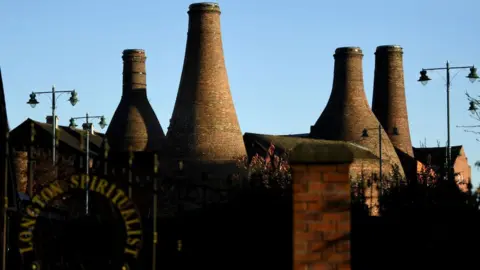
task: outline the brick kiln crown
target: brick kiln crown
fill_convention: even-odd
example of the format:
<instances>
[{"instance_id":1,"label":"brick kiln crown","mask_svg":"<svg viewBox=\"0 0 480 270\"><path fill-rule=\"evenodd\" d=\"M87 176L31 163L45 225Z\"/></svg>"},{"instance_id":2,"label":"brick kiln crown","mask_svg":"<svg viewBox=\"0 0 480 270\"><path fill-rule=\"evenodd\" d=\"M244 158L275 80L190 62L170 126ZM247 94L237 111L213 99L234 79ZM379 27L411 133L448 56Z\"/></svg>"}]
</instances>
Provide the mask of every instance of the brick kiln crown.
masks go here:
<instances>
[{"instance_id":1,"label":"brick kiln crown","mask_svg":"<svg viewBox=\"0 0 480 270\"><path fill-rule=\"evenodd\" d=\"M373 93L372 110L388 134L392 143L395 147L408 155L413 157L413 151L410 134L406 100L404 80L403 61L403 49L397 45L384 45L377 47L375 54L375 67Z\"/></svg>"},{"instance_id":2,"label":"brick kiln crown","mask_svg":"<svg viewBox=\"0 0 480 270\"><path fill-rule=\"evenodd\" d=\"M197 11L207 11L216 12L220 13L220 8L218 3L208 2L203 2L201 3L194 3L189 6L189 13Z\"/></svg>"},{"instance_id":3,"label":"brick kiln crown","mask_svg":"<svg viewBox=\"0 0 480 270\"><path fill-rule=\"evenodd\" d=\"M376 51L376 53L389 52L399 52L403 54L403 48L399 45L380 45L382 46L377 46Z\"/></svg>"},{"instance_id":4,"label":"brick kiln crown","mask_svg":"<svg viewBox=\"0 0 480 270\"><path fill-rule=\"evenodd\" d=\"M111 151L116 152L127 152L130 148L134 151L158 151L162 149L165 141L165 135L156 115L147 98L146 89L146 58L145 51L140 49L128 49L123 51L123 88L121 100L113 116L106 134Z\"/></svg>"},{"instance_id":5,"label":"brick kiln crown","mask_svg":"<svg viewBox=\"0 0 480 270\"><path fill-rule=\"evenodd\" d=\"M124 63L123 68L123 94L126 95L130 94L132 91L139 92L143 92L146 96L146 58L145 51L140 49L127 49L123 51L122 59Z\"/></svg>"},{"instance_id":6,"label":"brick kiln crown","mask_svg":"<svg viewBox=\"0 0 480 270\"><path fill-rule=\"evenodd\" d=\"M335 50L335 54L334 57L337 56L339 56L343 54L352 55L356 54L359 55L363 55L361 48L357 47L340 47Z\"/></svg>"},{"instance_id":7,"label":"brick kiln crown","mask_svg":"<svg viewBox=\"0 0 480 270\"><path fill-rule=\"evenodd\" d=\"M362 61L363 55L362 50L358 47L342 47L336 49L334 56L335 61L334 66L334 74L333 85L330 97L324 110L316 122L311 128L310 136L314 138L344 141L350 141L364 146L370 149L375 154L379 153L379 136L378 131L379 123L369 106L364 89ZM403 171L395 150L386 133L381 128L382 141L382 145L381 149L383 157L389 163L399 165L400 169ZM364 138L361 133L364 129L368 130L369 136Z\"/></svg>"},{"instance_id":8,"label":"brick kiln crown","mask_svg":"<svg viewBox=\"0 0 480 270\"><path fill-rule=\"evenodd\" d=\"M236 157L246 155L245 148L230 89L224 58L220 22L220 9L217 3L199 3L190 5L188 31L185 56L181 78L174 108L167 135L167 140L169 148L169 154L175 159L198 161L202 163L213 163L231 161Z\"/></svg>"}]
</instances>

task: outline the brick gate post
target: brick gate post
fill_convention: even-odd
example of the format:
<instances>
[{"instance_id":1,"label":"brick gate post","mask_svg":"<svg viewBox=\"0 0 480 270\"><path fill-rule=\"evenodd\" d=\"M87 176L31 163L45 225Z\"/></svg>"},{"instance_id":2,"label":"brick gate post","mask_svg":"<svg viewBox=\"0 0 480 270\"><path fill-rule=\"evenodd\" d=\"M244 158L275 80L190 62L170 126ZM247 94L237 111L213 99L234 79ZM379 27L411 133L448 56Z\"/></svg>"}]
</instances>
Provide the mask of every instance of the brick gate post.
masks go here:
<instances>
[{"instance_id":1,"label":"brick gate post","mask_svg":"<svg viewBox=\"0 0 480 270\"><path fill-rule=\"evenodd\" d=\"M292 152L290 160L293 176L293 237L294 249L293 247L294 270L318 270L322 269L337 270L351 269L350 264L350 231L351 227L350 212L350 190L349 167L354 158L349 154L333 155L321 149L316 150L310 147L296 147Z\"/></svg>"}]
</instances>

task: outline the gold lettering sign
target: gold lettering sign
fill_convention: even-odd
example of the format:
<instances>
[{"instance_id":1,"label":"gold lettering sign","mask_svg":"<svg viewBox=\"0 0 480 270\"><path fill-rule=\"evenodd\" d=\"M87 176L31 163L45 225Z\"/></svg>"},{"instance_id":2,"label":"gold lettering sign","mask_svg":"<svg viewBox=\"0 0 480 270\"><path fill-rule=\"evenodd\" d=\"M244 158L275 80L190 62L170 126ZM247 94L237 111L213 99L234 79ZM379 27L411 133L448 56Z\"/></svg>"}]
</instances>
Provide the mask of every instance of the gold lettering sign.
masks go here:
<instances>
[{"instance_id":1,"label":"gold lettering sign","mask_svg":"<svg viewBox=\"0 0 480 270\"><path fill-rule=\"evenodd\" d=\"M109 182L105 179L94 176L89 177L83 174L81 175L73 175L69 180L69 187L72 189L80 189L85 190L87 186L86 183L90 183L89 190L100 194L106 198L115 205L122 217L126 232L126 240L123 254L136 258L138 257L142 242L142 238L143 232L141 226L141 217L131 199L127 197L126 193L114 184ZM33 234L38 216L48 205L51 201L65 193L57 180L45 187L36 195L32 199L32 204L26 207L26 215L21 219L20 226L20 231L18 237L20 244L20 252L22 255L34 251Z\"/></svg>"}]
</instances>

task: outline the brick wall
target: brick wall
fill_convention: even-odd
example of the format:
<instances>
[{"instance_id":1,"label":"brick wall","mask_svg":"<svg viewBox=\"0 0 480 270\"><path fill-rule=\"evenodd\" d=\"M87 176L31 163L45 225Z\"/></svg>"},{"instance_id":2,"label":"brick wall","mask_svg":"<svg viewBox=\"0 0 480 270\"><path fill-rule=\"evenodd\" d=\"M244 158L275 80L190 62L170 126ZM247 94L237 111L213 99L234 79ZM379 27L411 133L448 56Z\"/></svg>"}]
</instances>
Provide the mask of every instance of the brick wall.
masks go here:
<instances>
[{"instance_id":1,"label":"brick wall","mask_svg":"<svg viewBox=\"0 0 480 270\"><path fill-rule=\"evenodd\" d=\"M27 190L28 174L28 153L24 151L15 151L14 156L16 165L15 170L17 182L17 191L20 192L26 192Z\"/></svg>"},{"instance_id":2,"label":"brick wall","mask_svg":"<svg viewBox=\"0 0 480 270\"><path fill-rule=\"evenodd\" d=\"M312 270L329 269L333 270L350 269L350 199L349 164L332 165L318 164L309 165L303 164L292 164L293 175L294 227L293 237L294 241L294 270Z\"/></svg>"},{"instance_id":3,"label":"brick wall","mask_svg":"<svg viewBox=\"0 0 480 270\"><path fill-rule=\"evenodd\" d=\"M463 149L460 151L460 155L456 158L454 165L454 172L459 174L456 177L456 179L460 189L465 192L468 191L468 184L471 183L471 167L468 163L468 159L465 154L464 150Z\"/></svg>"},{"instance_id":4,"label":"brick wall","mask_svg":"<svg viewBox=\"0 0 480 270\"><path fill-rule=\"evenodd\" d=\"M379 160L371 159L356 159L349 165L349 174L351 181L364 181L364 188L366 203L372 216L379 216L379 188L381 187L380 182L368 182L377 179L379 176L379 166L380 168ZM388 185L388 181L393 180L393 168L392 164L388 160L384 160L382 164L382 178L384 179L382 184Z\"/></svg>"}]
</instances>

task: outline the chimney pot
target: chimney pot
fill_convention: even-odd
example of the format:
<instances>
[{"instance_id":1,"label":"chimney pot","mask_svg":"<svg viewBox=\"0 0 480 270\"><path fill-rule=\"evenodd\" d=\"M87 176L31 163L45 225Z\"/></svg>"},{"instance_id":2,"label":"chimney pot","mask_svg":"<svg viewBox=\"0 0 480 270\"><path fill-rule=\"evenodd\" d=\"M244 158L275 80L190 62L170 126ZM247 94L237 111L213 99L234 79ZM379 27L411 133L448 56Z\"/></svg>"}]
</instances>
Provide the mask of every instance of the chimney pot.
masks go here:
<instances>
[{"instance_id":1,"label":"chimney pot","mask_svg":"<svg viewBox=\"0 0 480 270\"><path fill-rule=\"evenodd\" d=\"M53 123L53 117L50 115L46 117L46 123L52 125ZM55 125L56 123L56 127L58 130L59 122L59 118L57 115L55 119L56 119Z\"/></svg>"}]
</instances>

